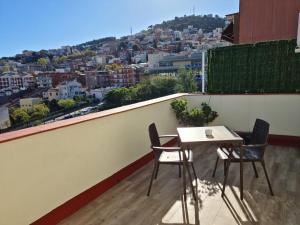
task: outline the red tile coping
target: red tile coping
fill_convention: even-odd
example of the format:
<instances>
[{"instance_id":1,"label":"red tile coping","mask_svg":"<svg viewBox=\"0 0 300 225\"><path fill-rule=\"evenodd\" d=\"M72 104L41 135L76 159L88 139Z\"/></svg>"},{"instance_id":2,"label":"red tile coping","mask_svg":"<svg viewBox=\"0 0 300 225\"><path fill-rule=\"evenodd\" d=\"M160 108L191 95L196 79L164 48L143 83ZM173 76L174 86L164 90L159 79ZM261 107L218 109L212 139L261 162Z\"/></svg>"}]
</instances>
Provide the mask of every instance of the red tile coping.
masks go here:
<instances>
[{"instance_id":1,"label":"red tile coping","mask_svg":"<svg viewBox=\"0 0 300 225\"><path fill-rule=\"evenodd\" d=\"M293 147L300 147L300 138L299 136L295 136L277 135L272 134L270 135L269 136L269 141L268 139L269 144L274 145L284 146Z\"/></svg>"},{"instance_id":2,"label":"red tile coping","mask_svg":"<svg viewBox=\"0 0 300 225\"><path fill-rule=\"evenodd\" d=\"M288 147L300 147L300 136L291 136L283 135L269 134L268 143L268 144L273 145L283 146ZM249 132L237 131L235 132L241 135Z\"/></svg>"},{"instance_id":3,"label":"red tile coping","mask_svg":"<svg viewBox=\"0 0 300 225\"><path fill-rule=\"evenodd\" d=\"M69 119L55 122L47 124L15 131L10 132L6 133L0 134L0 143L6 142L21 138L28 136L61 128L81 123L100 118L120 113L140 108L155 104L173 99L188 95L183 93L184 94L175 94L146 101L141 102L116 108L99 112L97 113L92 113L87 115Z\"/></svg>"},{"instance_id":4,"label":"red tile coping","mask_svg":"<svg viewBox=\"0 0 300 225\"><path fill-rule=\"evenodd\" d=\"M152 151L144 156L122 169L111 176L100 182L94 186L74 197L34 222L30 225L53 225L57 224L64 219L68 217L93 200L114 186L133 173L145 165L154 158ZM174 146L176 143L176 137L168 142L163 146Z\"/></svg>"}]
</instances>

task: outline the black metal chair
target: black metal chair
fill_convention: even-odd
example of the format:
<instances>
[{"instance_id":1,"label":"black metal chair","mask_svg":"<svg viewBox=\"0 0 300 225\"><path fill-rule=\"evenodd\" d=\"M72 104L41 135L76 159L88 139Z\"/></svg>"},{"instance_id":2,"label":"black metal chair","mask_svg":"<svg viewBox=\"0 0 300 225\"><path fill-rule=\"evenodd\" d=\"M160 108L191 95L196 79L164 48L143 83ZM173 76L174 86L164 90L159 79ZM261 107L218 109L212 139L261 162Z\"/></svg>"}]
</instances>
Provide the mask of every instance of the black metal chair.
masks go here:
<instances>
[{"instance_id":1,"label":"black metal chair","mask_svg":"<svg viewBox=\"0 0 300 225\"><path fill-rule=\"evenodd\" d=\"M148 129L151 143L151 147L153 151L154 155L154 167L151 178L147 194L148 197L150 195L151 187L152 187L153 179L156 179L158 174L160 164L165 164L178 165L179 169L179 177L181 177L181 166L183 166L183 153L185 153L187 157L188 161L188 164L192 167L195 178L196 180L197 178L195 170L193 163L193 154L191 150L187 150L183 151L180 147L165 147L161 145L160 139L163 138L178 138L178 135L160 135L159 137L156 127L157 126L153 123L149 125ZM178 143L178 146L180 146L180 143Z\"/></svg>"},{"instance_id":2,"label":"black metal chair","mask_svg":"<svg viewBox=\"0 0 300 225\"><path fill-rule=\"evenodd\" d=\"M218 148L217 153L218 154L213 173L214 178L219 158L224 160L224 181L223 185L222 196L224 195L228 174L230 163L236 163L251 162L256 177L258 178L257 168L256 170L255 162L260 162L263 168L268 184L271 195L274 195L268 175L265 167L264 154L268 139L269 131L269 124L265 121L260 119L256 119L255 124L253 130L251 134L248 133L240 134L244 139L245 143L240 147L234 148L222 147ZM241 187L241 199L243 199L243 178L240 183ZM243 172L243 168L241 165L241 175Z\"/></svg>"}]
</instances>

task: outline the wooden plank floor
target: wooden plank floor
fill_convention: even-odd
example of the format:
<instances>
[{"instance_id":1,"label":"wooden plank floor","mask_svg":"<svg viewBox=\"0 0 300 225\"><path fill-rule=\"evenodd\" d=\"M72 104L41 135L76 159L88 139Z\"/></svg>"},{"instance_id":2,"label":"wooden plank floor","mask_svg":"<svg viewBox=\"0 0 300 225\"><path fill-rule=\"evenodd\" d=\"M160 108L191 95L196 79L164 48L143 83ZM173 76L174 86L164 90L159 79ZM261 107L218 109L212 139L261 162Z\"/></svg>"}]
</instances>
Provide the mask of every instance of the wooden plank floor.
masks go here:
<instances>
[{"instance_id":1,"label":"wooden plank floor","mask_svg":"<svg viewBox=\"0 0 300 225\"><path fill-rule=\"evenodd\" d=\"M275 196L270 196L268 188L261 165L257 164L259 178L255 178L251 165L245 165L244 178L244 201L239 200L239 172L238 163L230 167L228 183L226 190L226 196L222 199L220 190L223 180L223 166L220 162L215 179L211 177L216 157L215 146L203 146L195 149L195 165L198 178L197 189L200 200L196 205L189 191L186 204L182 198L182 181L178 176L178 167L166 165L161 165L159 172L158 179L154 181L150 197L145 196L153 167L153 162L151 162L74 214L60 223L62 225L125 225L129 224L142 225L192 224L213 225L231 225L235 224L246 225L254 224L291 225L300 224L300 149L275 146L268 146L265 157L266 163Z\"/></svg>"}]
</instances>

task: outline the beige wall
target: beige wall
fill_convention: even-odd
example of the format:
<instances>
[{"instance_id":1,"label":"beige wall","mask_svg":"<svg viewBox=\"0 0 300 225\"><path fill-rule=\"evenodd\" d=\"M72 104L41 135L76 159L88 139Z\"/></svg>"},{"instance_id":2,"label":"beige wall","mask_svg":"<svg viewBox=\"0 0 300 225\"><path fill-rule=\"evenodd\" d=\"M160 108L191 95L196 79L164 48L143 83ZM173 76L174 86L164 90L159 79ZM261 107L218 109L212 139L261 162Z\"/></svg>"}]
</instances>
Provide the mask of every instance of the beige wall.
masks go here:
<instances>
[{"instance_id":1,"label":"beige wall","mask_svg":"<svg viewBox=\"0 0 300 225\"><path fill-rule=\"evenodd\" d=\"M81 123L1 143L0 172L0 225L19 225L31 223L65 202L96 184L148 153L150 144L146 127L152 122L157 122L159 133L174 133L178 125L170 106L171 99L175 96L159 99L155 104L147 105L150 101L143 107L125 111L126 107L119 109L120 113L102 117L105 112L96 114L99 118ZM271 133L275 134L292 135L300 136L300 95L261 95L257 96L247 95L229 95L225 96L217 95L210 96L194 95L186 96L191 106L210 101L211 106L221 115L213 124L227 125L237 130L247 131L252 128L256 116L271 122Z\"/></svg>"},{"instance_id":2,"label":"beige wall","mask_svg":"<svg viewBox=\"0 0 300 225\"><path fill-rule=\"evenodd\" d=\"M29 224L68 200L98 183L151 151L147 130L147 126L152 122L156 122L160 133L169 133L176 130L177 122L170 109L170 100L159 103L86 122L6 142L1 144L0 171L0 198L2 203L0 207L0 225L16 225Z\"/></svg>"},{"instance_id":3,"label":"beige wall","mask_svg":"<svg viewBox=\"0 0 300 225\"><path fill-rule=\"evenodd\" d=\"M215 120L213 124L220 125L226 125L238 131L251 131L256 118L264 119L270 123L270 133L275 134L295 136L300 136L300 95L294 95L289 95L203 95L189 95L187 98L191 107L198 105L200 105L202 101L209 102L212 108L219 113L219 117Z\"/></svg>"}]
</instances>

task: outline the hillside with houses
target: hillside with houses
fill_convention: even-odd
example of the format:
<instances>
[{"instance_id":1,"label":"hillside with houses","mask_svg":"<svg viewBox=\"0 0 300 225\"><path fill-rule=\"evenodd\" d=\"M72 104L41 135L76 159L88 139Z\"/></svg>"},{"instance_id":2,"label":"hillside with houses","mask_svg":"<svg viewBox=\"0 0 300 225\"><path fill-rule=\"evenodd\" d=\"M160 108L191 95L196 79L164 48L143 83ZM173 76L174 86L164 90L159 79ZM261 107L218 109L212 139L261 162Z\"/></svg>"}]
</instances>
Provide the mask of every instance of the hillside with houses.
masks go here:
<instances>
[{"instance_id":1,"label":"hillside with houses","mask_svg":"<svg viewBox=\"0 0 300 225\"><path fill-rule=\"evenodd\" d=\"M0 59L0 103L2 107L2 116L0 120L0 129L8 129L12 124L28 122L32 119L31 115L37 115L37 119L60 110L65 110L74 106L79 107L102 102L108 92L116 88L134 86L146 77L157 75L176 75L179 69L184 68L190 70L199 75L202 67L202 52L211 48L230 45L221 40L221 34L225 25L225 19L218 16L209 15L193 16L176 17L172 20L150 26L141 32L119 38L113 37L107 37L71 46L63 46L59 48L38 51L26 50L12 57L4 57ZM61 106L61 102L67 100L73 101L70 107Z\"/></svg>"}]
</instances>

